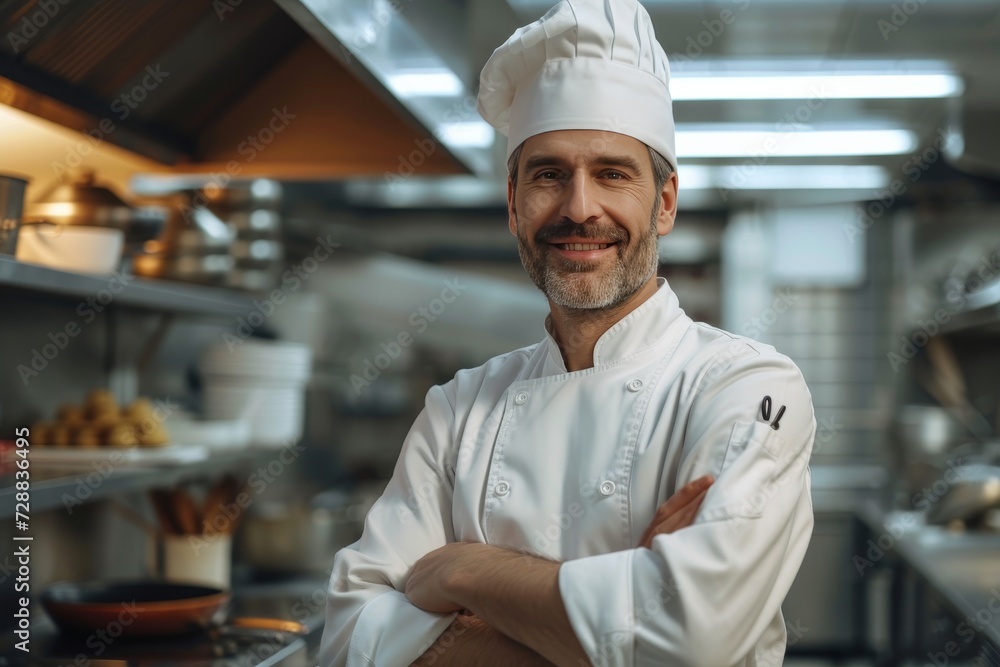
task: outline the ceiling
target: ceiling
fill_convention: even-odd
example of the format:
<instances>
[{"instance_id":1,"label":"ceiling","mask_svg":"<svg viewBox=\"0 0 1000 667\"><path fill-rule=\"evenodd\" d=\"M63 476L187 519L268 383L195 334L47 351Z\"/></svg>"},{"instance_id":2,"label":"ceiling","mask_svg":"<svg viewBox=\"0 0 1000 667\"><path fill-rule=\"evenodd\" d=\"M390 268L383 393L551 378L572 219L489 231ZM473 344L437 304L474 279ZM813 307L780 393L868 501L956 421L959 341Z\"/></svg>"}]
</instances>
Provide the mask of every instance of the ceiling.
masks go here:
<instances>
[{"instance_id":1,"label":"ceiling","mask_svg":"<svg viewBox=\"0 0 1000 667\"><path fill-rule=\"evenodd\" d=\"M386 109L439 142L466 166L467 177L345 179L304 188L332 204L356 207L497 207L504 202L504 138L473 137L480 145L465 146L442 131L476 125L475 98L479 72L492 51L518 27L539 18L553 3L534 0L285 0L222 4L238 10L219 13L217 2L152 0L136 10L128 0L84 0L64 5L32 35L24 22L49 6L40 0L0 0L0 22L9 37L0 44L0 75L98 116L107 113L108 101L144 80L148 62L161 63L171 74L140 108L121 120L114 141L169 163L179 154L205 154L206 138L216 138L225 112L252 101L266 111L292 98L279 86L263 87L256 82L287 79L276 63L289 63L308 46L317 46L333 60L311 59L296 70L320 80L332 69L354 77L387 103ZM914 159L945 132L962 134L964 141L946 161L936 155L921 166L920 181L907 193L980 175L976 191L992 189L1000 173L1000 133L994 132L994 119L1000 116L1000 0L646 0L658 38L670 57L674 83L698 71L712 75L744 67L765 73L796 67L834 73L864 66L888 73L928 66L953 70L965 81L962 96L942 99L827 99L747 100L675 101L674 114L678 124L749 124L772 129L789 118L797 118L796 131L831 126L903 128L914 132L922 144L916 152L884 157L791 158L765 155L754 167L832 167L845 183L834 190L811 189L804 170L778 176L766 185L725 196L718 183L748 164L746 158L681 158L681 189L701 181L701 187L681 194L684 207L718 209L762 199L792 202L875 199L876 189L858 175L876 170L883 181L904 176ZM315 153L330 153L351 138L364 153L366 138L384 135L388 123L367 112L347 132L330 107L317 114L298 144L308 149L312 137L329 137L336 145L317 146ZM458 86L452 96L407 96L392 84L392 73L424 67L452 73ZM323 85L335 101L343 85ZM387 150L394 167L398 151L390 141ZM27 43L17 45L10 35L27 35Z\"/></svg>"},{"instance_id":2,"label":"ceiling","mask_svg":"<svg viewBox=\"0 0 1000 667\"><path fill-rule=\"evenodd\" d=\"M1000 117L1000 3L996 0L900 0L894 3L871 0L651 0L642 2L651 15L657 37L670 58L674 82L695 73L715 74L744 68L763 73L797 68L837 74L861 68L887 74L924 69L952 71L965 83L962 96L940 99L835 99L753 100L674 101L674 114L677 124L750 124L767 129L796 116L801 130L830 127L897 128L913 131L921 145L907 154L878 157L802 158L763 157L768 167L828 165L835 169L852 166L878 170L884 183L907 174L922 151L955 134L964 137L964 142L949 143L949 159L940 160L940 152L921 162L918 189L967 178L969 173L987 178L984 184L975 179L976 191L989 190L1000 173L1000 134L994 132L993 118ZM388 46L397 62L424 63L429 52L459 77L469 91L477 89L479 72L492 51L518 27L541 17L553 4L545 0L400 0L390 3L399 10L392 18L404 20L423 38ZM353 205L388 206L487 206L503 204L503 137L498 137L492 175L423 181L415 179L388 187L375 181L358 181L337 193ZM876 188L858 179L857 186L822 192L781 176L759 191L739 192L729 199L708 187L681 197L689 208L725 208L747 200L778 199L792 203L873 199ZM739 169L747 158L681 158L680 175L682 186L701 179L706 167ZM282 5L303 4L379 7L379 3L344 0L280 0Z\"/></svg>"}]
</instances>

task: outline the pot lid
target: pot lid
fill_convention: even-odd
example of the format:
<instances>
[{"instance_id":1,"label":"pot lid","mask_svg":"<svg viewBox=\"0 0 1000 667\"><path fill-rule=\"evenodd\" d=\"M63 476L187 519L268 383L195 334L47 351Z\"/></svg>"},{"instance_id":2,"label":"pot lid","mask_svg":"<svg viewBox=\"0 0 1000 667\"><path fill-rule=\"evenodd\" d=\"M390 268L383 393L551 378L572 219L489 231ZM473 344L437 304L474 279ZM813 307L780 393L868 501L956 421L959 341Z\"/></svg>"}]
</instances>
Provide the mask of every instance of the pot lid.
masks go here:
<instances>
[{"instance_id":1,"label":"pot lid","mask_svg":"<svg viewBox=\"0 0 1000 667\"><path fill-rule=\"evenodd\" d=\"M134 209L111 190L95 183L93 170L82 172L71 180L58 183L27 208L24 223L47 221L58 224L69 224L99 226L117 226L128 223L135 215Z\"/></svg>"}]
</instances>

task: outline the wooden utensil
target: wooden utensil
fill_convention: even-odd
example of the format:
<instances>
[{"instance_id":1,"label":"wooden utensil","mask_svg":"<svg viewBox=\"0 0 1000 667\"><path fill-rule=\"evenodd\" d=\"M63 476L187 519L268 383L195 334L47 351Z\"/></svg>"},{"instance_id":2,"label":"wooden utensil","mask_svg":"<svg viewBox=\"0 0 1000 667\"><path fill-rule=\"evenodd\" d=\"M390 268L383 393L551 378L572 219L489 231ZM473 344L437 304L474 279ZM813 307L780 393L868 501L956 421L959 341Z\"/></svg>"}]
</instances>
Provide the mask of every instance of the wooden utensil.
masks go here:
<instances>
[{"instance_id":1,"label":"wooden utensil","mask_svg":"<svg viewBox=\"0 0 1000 667\"><path fill-rule=\"evenodd\" d=\"M179 488L171 491L170 494L173 505L176 520L181 530L181 534L190 535L196 535L201 533L201 512L187 492Z\"/></svg>"}]
</instances>

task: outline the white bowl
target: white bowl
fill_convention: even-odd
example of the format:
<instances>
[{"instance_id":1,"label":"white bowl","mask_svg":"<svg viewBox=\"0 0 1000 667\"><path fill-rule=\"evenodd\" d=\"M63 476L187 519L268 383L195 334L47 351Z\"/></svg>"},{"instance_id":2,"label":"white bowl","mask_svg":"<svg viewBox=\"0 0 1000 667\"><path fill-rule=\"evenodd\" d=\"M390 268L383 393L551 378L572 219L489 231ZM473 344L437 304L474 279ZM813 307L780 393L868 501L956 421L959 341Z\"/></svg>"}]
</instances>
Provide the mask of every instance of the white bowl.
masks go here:
<instances>
[{"instance_id":1,"label":"white bowl","mask_svg":"<svg viewBox=\"0 0 1000 667\"><path fill-rule=\"evenodd\" d=\"M174 444L187 444L204 445L214 449L237 449L245 447L250 442L250 424L246 422L237 420L201 420L172 418L168 423L171 440Z\"/></svg>"},{"instance_id":2,"label":"white bowl","mask_svg":"<svg viewBox=\"0 0 1000 667\"><path fill-rule=\"evenodd\" d=\"M21 227L16 253L17 260L40 264L63 270L85 273L110 274L118 268L124 243L124 232L118 229L72 225L29 224Z\"/></svg>"},{"instance_id":3,"label":"white bowl","mask_svg":"<svg viewBox=\"0 0 1000 667\"><path fill-rule=\"evenodd\" d=\"M296 441L302 436L304 422L304 396L301 386L278 387L258 386L251 384L216 384L209 381L204 388L204 412L209 419L240 420L250 423L250 443L259 446L283 446Z\"/></svg>"}]
</instances>

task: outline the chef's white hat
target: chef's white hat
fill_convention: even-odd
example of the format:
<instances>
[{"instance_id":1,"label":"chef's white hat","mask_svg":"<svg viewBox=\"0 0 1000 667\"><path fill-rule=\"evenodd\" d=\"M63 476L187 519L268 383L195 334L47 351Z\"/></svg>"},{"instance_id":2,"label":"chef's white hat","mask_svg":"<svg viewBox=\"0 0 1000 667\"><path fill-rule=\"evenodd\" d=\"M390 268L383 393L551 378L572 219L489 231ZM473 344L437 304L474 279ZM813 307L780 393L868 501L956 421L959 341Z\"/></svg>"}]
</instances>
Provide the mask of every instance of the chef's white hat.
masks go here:
<instances>
[{"instance_id":1,"label":"chef's white hat","mask_svg":"<svg viewBox=\"0 0 1000 667\"><path fill-rule=\"evenodd\" d=\"M478 105L482 117L508 138L507 157L527 138L543 132L565 129L606 130L634 137L658 151L676 170L676 159L671 97L668 90L669 70L667 56L655 37L649 14L636 0L562 0L540 19L517 30L491 57L481 73Z\"/></svg>"}]
</instances>

